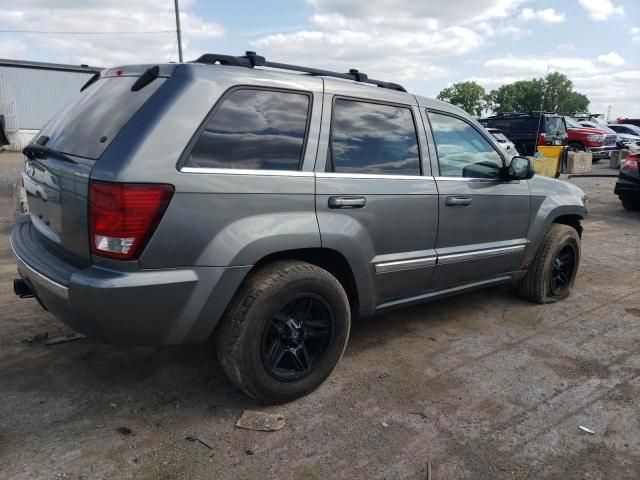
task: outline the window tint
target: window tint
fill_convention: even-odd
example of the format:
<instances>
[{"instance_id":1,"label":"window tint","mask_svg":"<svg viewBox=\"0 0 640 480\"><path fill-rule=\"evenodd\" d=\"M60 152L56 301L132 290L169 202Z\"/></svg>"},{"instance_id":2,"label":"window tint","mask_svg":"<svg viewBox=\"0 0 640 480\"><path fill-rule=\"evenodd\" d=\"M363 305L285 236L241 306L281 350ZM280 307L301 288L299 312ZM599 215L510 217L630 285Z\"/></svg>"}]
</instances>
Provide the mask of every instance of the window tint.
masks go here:
<instances>
[{"instance_id":1,"label":"window tint","mask_svg":"<svg viewBox=\"0 0 640 480\"><path fill-rule=\"evenodd\" d=\"M47 146L65 153L95 160L99 158L115 137L142 106L160 87L166 79L158 78L137 92L130 89L139 77L122 76L104 78L97 81L78 95L74 100L47 123L38 136L49 136Z\"/></svg>"},{"instance_id":2,"label":"window tint","mask_svg":"<svg viewBox=\"0 0 640 480\"><path fill-rule=\"evenodd\" d=\"M457 118L447 115L435 113L429 113L430 120L437 149L441 176L454 177L490 178L496 177L503 164L502 158L488 141L474 128L469 124Z\"/></svg>"},{"instance_id":3,"label":"window tint","mask_svg":"<svg viewBox=\"0 0 640 480\"><path fill-rule=\"evenodd\" d=\"M207 122L205 128L193 149L185 165L193 167L278 170L298 170L301 162L310 100L309 95L292 93L250 89L242 89L231 92Z\"/></svg>"},{"instance_id":4,"label":"window tint","mask_svg":"<svg viewBox=\"0 0 640 480\"><path fill-rule=\"evenodd\" d=\"M334 102L331 137L331 151L334 171L345 173L364 173L398 175L420 175L420 164L416 130L410 108L383 105L342 99L338 99Z\"/></svg>"}]
</instances>

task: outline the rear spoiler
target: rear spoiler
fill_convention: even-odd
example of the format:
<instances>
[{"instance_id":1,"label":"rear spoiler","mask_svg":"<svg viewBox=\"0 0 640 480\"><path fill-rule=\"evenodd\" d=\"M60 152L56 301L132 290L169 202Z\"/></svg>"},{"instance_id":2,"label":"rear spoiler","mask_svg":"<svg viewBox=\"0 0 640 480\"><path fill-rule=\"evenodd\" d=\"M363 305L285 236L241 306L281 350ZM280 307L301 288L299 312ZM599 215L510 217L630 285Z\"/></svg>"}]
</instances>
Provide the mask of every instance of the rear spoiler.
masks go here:
<instances>
[{"instance_id":1,"label":"rear spoiler","mask_svg":"<svg viewBox=\"0 0 640 480\"><path fill-rule=\"evenodd\" d=\"M178 64L151 65L147 64L145 65L130 65L105 69L95 73L80 89L81 92L85 90L102 78L125 76L129 77L138 75L139 79L132 87L132 91L137 91L143 88L157 78L161 77L166 78L170 77Z\"/></svg>"}]
</instances>

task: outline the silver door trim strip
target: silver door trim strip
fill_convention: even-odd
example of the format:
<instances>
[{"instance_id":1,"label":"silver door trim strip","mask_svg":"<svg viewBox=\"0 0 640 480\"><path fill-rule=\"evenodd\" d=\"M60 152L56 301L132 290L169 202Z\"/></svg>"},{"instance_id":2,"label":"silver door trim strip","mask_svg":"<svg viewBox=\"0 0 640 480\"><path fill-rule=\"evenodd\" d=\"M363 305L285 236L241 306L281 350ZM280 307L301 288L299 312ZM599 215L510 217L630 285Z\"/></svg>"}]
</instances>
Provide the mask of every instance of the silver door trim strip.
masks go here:
<instances>
[{"instance_id":1,"label":"silver door trim strip","mask_svg":"<svg viewBox=\"0 0 640 480\"><path fill-rule=\"evenodd\" d=\"M526 245L516 245L512 246L493 248L469 252L468 252L438 256L438 264L445 264L454 263L462 261L493 257L494 256L516 253L525 250Z\"/></svg>"},{"instance_id":2,"label":"silver door trim strip","mask_svg":"<svg viewBox=\"0 0 640 480\"><path fill-rule=\"evenodd\" d=\"M455 177L438 176L434 177L436 181L450 181L467 182L490 183L503 183L500 179L476 178L462 177Z\"/></svg>"},{"instance_id":3,"label":"silver door trim strip","mask_svg":"<svg viewBox=\"0 0 640 480\"><path fill-rule=\"evenodd\" d=\"M69 295L69 288L50 279L33 268L23 261L14 248L13 243L10 238L10 247L19 267L23 267L23 270L26 270L26 274L34 283L42 285L50 292L63 299L68 299Z\"/></svg>"},{"instance_id":4,"label":"silver door trim strip","mask_svg":"<svg viewBox=\"0 0 640 480\"><path fill-rule=\"evenodd\" d=\"M411 180L419 180L423 179L434 180L434 176L412 175L394 175L372 174L345 173L325 172L319 172L315 175L319 178L342 178L365 179L388 179Z\"/></svg>"},{"instance_id":5,"label":"silver door trim strip","mask_svg":"<svg viewBox=\"0 0 640 480\"><path fill-rule=\"evenodd\" d=\"M383 262L375 264L375 270L377 274L394 272L436 265L437 257L433 256L431 257L426 257L414 259Z\"/></svg>"},{"instance_id":6,"label":"silver door trim strip","mask_svg":"<svg viewBox=\"0 0 640 480\"><path fill-rule=\"evenodd\" d=\"M244 169L193 167L181 167L180 172L184 173L207 174L239 175L268 176L299 177L313 177L315 172L305 171L271 170Z\"/></svg>"}]
</instances>

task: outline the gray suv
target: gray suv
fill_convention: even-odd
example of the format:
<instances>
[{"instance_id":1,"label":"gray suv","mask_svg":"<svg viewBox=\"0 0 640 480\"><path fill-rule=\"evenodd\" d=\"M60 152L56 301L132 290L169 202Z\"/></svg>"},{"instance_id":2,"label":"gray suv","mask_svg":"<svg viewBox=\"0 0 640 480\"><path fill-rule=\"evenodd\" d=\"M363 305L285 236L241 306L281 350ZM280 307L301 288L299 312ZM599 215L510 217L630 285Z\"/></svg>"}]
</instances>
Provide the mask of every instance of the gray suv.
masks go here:
<instances>
[{"instance_id":1,"label":"gray suv","mask_svg":"<svg viewBox=\"0 0 640 480\"><path fill-rule=\"evenodd\" d=\"M572 184L533 175L529 158L508 158L488 132L462 110L448 104L408 93L400 85L370 79L356 69L345 74L270 62L250 52L241 57L207 54L193 63L118 67L102 71L88 82L77 99L51 120L25 150L27 161L23 174L30 213L19 218L10 238L21 276L14 283L16 295L36 297L43 307L78 332L112 343L144 345L199 343L213 340L222 367L236 385L259 402L271 403L292 400L316 388L334 369L346 346L352 319L489 286L515 283L522 298L543 304L569 296L580 260L581 220L586 214L583 192Z\"/></svg>"}]
</instances>

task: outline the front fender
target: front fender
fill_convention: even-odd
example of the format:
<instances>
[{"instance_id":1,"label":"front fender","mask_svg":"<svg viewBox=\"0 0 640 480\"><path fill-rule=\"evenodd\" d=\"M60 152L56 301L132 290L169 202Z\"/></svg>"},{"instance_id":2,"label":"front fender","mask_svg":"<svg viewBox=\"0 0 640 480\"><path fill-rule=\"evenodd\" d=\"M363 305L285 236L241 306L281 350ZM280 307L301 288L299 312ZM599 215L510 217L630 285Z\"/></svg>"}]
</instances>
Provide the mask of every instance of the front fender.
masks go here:
<instances>
[{"instance_id":1,"label":"front fender","mask_svg":"<svg viewBox=\"0 0 640 480\"><path fill-rule=\"evenodd\" d=\"M566 215L574 215L582 219L586 217L587 211L584 203L585 195L582 189L566 181L535 175L529 182L531 194L531 210L529 231L527 237L530 243L525 253L525 258L529 258L535 255L551 224L559 217Z\"/></svg>"}]
</instances>

